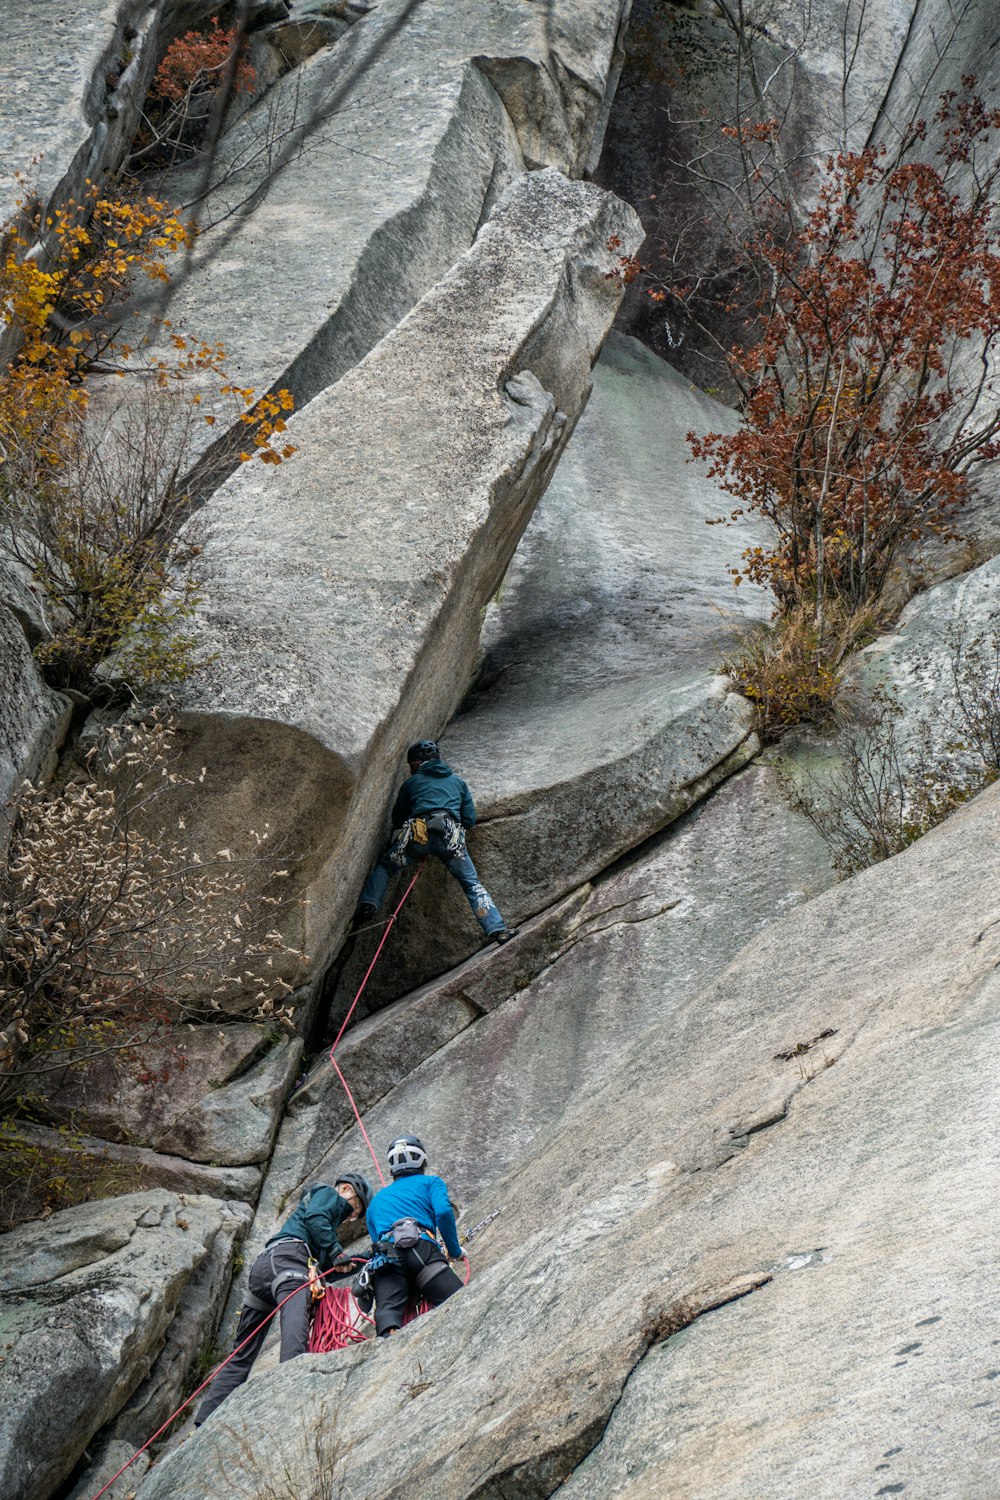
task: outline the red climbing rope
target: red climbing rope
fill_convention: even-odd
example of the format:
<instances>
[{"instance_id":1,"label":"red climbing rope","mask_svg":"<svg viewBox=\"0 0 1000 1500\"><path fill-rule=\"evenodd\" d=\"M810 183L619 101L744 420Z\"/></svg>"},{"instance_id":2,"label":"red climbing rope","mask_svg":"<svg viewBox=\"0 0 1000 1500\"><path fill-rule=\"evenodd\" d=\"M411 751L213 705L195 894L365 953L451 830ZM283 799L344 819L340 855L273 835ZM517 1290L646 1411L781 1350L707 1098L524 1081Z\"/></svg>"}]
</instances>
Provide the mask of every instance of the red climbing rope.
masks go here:
<instances>
[{"instance_id":1,"label":"red climbing rope","mask_svg":"<svg viewBox=\"0 0 1000 1500\"><path fill-rule=\"evenodd\" d=\"M335 1053L374 969L394 923L416 882L423 867L421 862L386 924L385 930L329 1052L329 1059L344 1089L362 1135L371 1155L381 1184L385 1187L385 1179L376 1153L366 1131L353 1096L335 1058Z\"/></svg>"},{"instance_id":2,"label":"red climbing rope","mask_svg":"<svg viewBox=\"0 0 1000 1500\"><path fill-rule=\"evenodd\" d=\"M309 1280L299 1284L281 1300L248 1337L235 1346L231 1352L181 1404L152 1435L105 1484L92 1499L99 1500L134 1462L170 1427L175 1420L257 1334L260 1328L267 1325L288 1301L309 1285ZM332 1269L319 1273L321 1278L332 1274ZM326 1296L332 1289L326 1288Z\"/></svg>"},{"instance_id":3,"label":"red climbing rope","mask_svg":"<svg viewBox=\"0 0 1000 1500\"><path fill-rule=\"evenodd\" d=\"M308 1353L324 1353L340 1351L352 1343L364 1342L367 1336L365 1329L359 1326L359 1319L370 1325L372 1321L360 1308L347 1286L339 1285L326 1288L323 1296L315 1306L308 1347Z\"/></svg>"}]
</instances>

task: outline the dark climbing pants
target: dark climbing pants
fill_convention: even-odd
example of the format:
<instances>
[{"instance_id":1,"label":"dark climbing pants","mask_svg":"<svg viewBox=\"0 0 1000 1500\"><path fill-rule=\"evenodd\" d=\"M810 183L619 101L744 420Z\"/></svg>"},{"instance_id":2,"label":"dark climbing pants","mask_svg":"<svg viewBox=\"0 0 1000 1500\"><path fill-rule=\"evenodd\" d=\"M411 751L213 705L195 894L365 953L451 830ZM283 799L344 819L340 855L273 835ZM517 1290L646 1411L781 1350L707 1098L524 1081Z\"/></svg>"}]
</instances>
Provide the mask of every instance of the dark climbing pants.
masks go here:
<instances>
[{"instance_id":1,"label":"dark climbing pants","mask_svg":"<svg viewBox=\"0 0 1000 1500\"><path fill-rule=\"evenodd\" d=\"M440 1248L430 1240L421 1239L414 1247L404 1250L397 1248L398 1266L391 1263L374 1272L375 1316L376 1333L381 1336L402 1327L407 1306L411 1299L417 1303L422 1299L436 1307L462 1289L462 1283L449 1266Z\"/></svg>"},{"instance_id":2,"label":"dark climbing pants","mask_svg":"<svg viewBox=\"0 0 1000 1500\"><path fill-rule=\"evenodd\" d=\"M408 865L414 865L429 856L438 857L462 888L473 914L486 936L505 929L505 922L489 893L480 881L474 864L466 849L463 836L456 851L449 851L442 840L433 835L427 844L408 843L402 860ZM380 909L390 878L402 868L399 856L394 854L392 845L381 857L367 880L359 901Z\"/></svg>"},{"instance_id":3,"label":"dark climbing pants","mask_svg":"<svg viewBox=\"0 0 1000 1500\"><path fill-rule=\"evenodd\" d=\"M266 1338L270 1324L265 1322L269 1314L298 1284L308 1281L308 1248L303 1241L284 1238L270 1244L254 1262L249 1275L249 1298L242 1308L233 1347L250 1340L222 1370L209 1387L195 1419L195 1426L200 1425L235 1388L245 1382ZM309 1337L311 1296L308 1286L303 1285L301 1290L283 1305L280 1314L280 1361L284 1362L306 1352Z\"/></svg>"}]
</instances>

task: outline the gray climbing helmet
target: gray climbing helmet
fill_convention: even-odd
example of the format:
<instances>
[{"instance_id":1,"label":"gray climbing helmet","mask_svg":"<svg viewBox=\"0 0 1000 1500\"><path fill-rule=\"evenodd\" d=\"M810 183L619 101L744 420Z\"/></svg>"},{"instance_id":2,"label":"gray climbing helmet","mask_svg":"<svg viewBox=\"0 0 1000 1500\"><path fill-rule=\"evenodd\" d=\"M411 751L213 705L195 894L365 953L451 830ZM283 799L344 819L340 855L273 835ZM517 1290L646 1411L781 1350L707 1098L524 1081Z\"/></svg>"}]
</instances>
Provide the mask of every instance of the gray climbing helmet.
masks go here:
<instances>
[{"instance_id":1,"label":"gray climbing helmet","mask_svg":"<svg viewBox=\"0 0 1000 1500\"><path fill-rule=\"evenodd\" d=\"M411 745L407 751L407 760L409 764L421 764L427 761L439 759L439 746L432 740L425 740Z\"/></svg>"},{"instance_id":2,"label":"gray climbing helmet","mask_svg":"<svg viewBox=\"0 0 1000 1500\"><path fill-rule=\"evenodd\" d=\"M408 1135L394 1138L388 1149L387 1156L390 1172L393 1178L405 1175L418 1173L423 1171L427 1161L427 1155L422 1143L417 1137Z\"/></svg>"},{"instance_id":3,"label":"gray climbing helmet","mask_svg":"<svg viewBox=\"0 0 1000 1500\"><path fill-rule=\"evenodd\" d=\"M360 1203L362 1214L366 1211L371 1201L373 1194L372 1186L367 1179L358 1173L348 1171L338 1175L335 1182L335 1187L341 1183L346 1184L352 1188L356 1194Z\"/></svg>"}]
</instances>

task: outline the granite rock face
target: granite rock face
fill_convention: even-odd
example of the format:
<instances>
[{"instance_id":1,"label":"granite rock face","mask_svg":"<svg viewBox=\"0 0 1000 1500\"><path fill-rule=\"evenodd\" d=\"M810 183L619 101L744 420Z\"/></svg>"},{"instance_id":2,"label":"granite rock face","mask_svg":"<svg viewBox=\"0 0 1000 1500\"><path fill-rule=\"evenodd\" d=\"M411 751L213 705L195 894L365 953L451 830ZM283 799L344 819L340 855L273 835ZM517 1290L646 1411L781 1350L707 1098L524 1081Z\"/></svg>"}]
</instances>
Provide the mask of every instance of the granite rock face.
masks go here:
<instances>
[{"instance_id":1,"label":"granite rock face","mask_svg":"<svg viewBox=\"0 0 1000 1500\"><path fill-rule=\"evenodd\" d=\"M31 656L31 651L20 622L0 603L0 680L4 684L0 700L0 851L5 846L10 824L4 806L25 779L43 777L49 774L70 721L71 707L66 698L50 689L41 681Z\"/></svg>"},{"instance_id":2,"label":"granite rock face","mask_svg":"<svg viewBox=\"0 0 1000 1500\"><path fill-rule=\"evenodd\" d=\"M500 580L590 389L590 366L619 300L608 239L635 242L635 216L608 194L549 169L518 178L453 270L358 367L291 419L290 435L309 461L288 463L265 477L242 470L217 493L207 510L211 530L204 555L211 574L198 622L200 642L216 659L175 694L192 764L226 768L200 790L187 821L210 843L232 828L270 824L302 859L293 872L297 895L308 894L310 907L290 908L298 944L319 968L337 940L381 835L385 793L405 745L428 724L444 724L463 693L475 661L480 614Z\"/></svg>"},{"instance_id":3,"label":"granite rock face","mask_svg":"<svg viewBox=\"0 0 1000 1500\"><path fill-rule=\"evenodd\" d=\"M246 1212L209 1198L180 1196L156 1189L96 1204L84 1204L12 1232L4 1238L4 1272L0 1285L0 1322L5 1350L0 1379L3 1388L0 1472L3 1494L14 1500L33 1500L50 1493L73 1469L89 1440L134 1394L152 1369L159 1396L146 1384L137 1423L138 1432L152 1411L166 1413L202 1340L210 1334L235 1239L245 1226ZM157 1374L155 1363L166 1348L167 1366Z\"/></svg>"},{"instance_id":4,"label":"granite rock face","mask_svg":"<svg viewBox=\"0 0 1000 1500\"><path fill-rule=\"evenodd\" d=\"M300 408L353 367L435 285L471 243L504 188L530 165L550 165L577 176L598 151L619 59L618 38L629 8L625 2L557 0L542 9L513 0L469 0L457 9L447 0L384 0L332 46L326 45L272 87L224 136L208 196L199 171L176 174L171 193L180 204L199 196L201 233L190 269L170 290L170 321L226 349L226 365L238 386L288 387ZM231 459L232 405L221 404L202 487L213 489ZM257 312L279 282L285 291L281 318L261 319ZM299 32L332 21L312 8L299 20L297 6L292 21Z\"/></svg>"},{"instance_id":5,"label":"granite rock face","mask_svg":"<svg viewBox=\"0 0 1000 1500\"><path fill-rule=\"evenodd\" d=\"M479 874L512 926L559 899L676 818L759 750L748 706L717 673L736 633L771 613L769 599L760 588L733 588L729 571L746 547L763 538L760 525L709 526L720 510L719 490L687 456L687 431L733 430L734 414L696 389L637 341L612 332L595 368L595 390L486 618L478 682L443 740L443 755L471 784L480 820L468 843ZM445 871L432 862L393 931L394 963L378 971L365 996L373 1007L467 957L481 941L463 896ZM371 939L359 946L341 981L341 991L353 995L373 947Z\"/></svg>"},{"instance_id":6,"label":"granite rock face","mask_svg":"<svg viewBox=\"0 0 1000 1500\"><path fill-rule=\"evenodd\" d=\"M1000 1154L980 1125L995 1112L997 966L1000 961L1000 790L981 796L901 856L831 889L765 928L715 980L622 1034L601 1079L580 1090L508 1170L468 1204L467 1222L498 1204L507 1208L478 1243L468 1290L400 1336L341 1355L309 1357L250 1383L139 1487L140 1500L199 1500L223 1468L235 1497L261 1497L286 1467L302 1500L320 1500L318 1442L327 1471L387 1500L418 1488L439 1500L515 1493L547 1495L564 1479L578 1495L699 1493L797 1500L805 1490L825 1500L899 1484L949 1500L988 1492L995 1451L990 1418L993 1326L981 1314L991 1297ZM468 1099L437 1157L441 1167L490 1157L473 1147ZM550 1025L566 1038L559 998L573 1008L575 989L550 999ZM240 1455L239 1434L252 1439L250 1457ZM589 1013L580 994L573 1020Z\"/></svg>"},{"instance_id":7,"label":"granite rock face","mask_svg":"<svg viewBox=\"0 0 1000 1500\"><path fill-rule=\"evenodd\" d=\"M267 1159L287 1090L295 1076L303 1047L300 1038L276 1038L266 1027L239 1023L220 1027L182 1026L143 1046L141 1070L107 1056L71 1070L50 1073L42 1082L43 1107L46 1118L115 1141L218 1166L241 1166Z\"/></svg>"},{"instance_id":8,"label":"granite rock face","mask_svg":"<svg viewBox=\"0 0 1000 1500\"><path fill-rule=\"evenodd\" d=\"M823 846L809 824L785 807L770 769L759 764L742 772L665 833L653 848L580 890L531 922L499 954L483 954L348 1031L335 1053L378 1151L398 1132L418 1129L460 1206L489 1189L525 1151L557 1125L572 1104L615 1076L622 1041L644 1034L697 993L759 929L828 886L833 877ZM262 1245L305 1183L353 1166L371 1172L340 1081L324 1056L293 1100L279 1135L255 1220L252 1244Z\"/></svg>"},{"instance_id":9,"label":"granite rock face","mask_svg":"<svg viewBox=\"0 0 1000 1500\"><path fill-rule=\"evenodd\" d=\"M1000 759L1000 559L995 558L972 571L939 584L909 602L894 631L879 638L859 655L857 678L863 690L887 690L901 711L896 738L901 769L916 772L938 762L944 780L962 781L981 774Z\"/></svg>"}]
</instances>

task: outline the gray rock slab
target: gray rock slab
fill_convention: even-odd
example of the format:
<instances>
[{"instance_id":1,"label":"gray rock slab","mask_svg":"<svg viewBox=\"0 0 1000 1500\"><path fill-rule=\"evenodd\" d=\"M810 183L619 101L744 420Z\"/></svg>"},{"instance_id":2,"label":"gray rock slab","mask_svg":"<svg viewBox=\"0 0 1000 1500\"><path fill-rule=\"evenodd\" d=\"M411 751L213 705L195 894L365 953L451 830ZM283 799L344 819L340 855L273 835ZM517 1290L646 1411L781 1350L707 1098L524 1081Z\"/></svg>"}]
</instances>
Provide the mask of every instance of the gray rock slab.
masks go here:
<instances>
[{"instance_id":1,"label":"gray rock slab","mask_svg":"<svg viewBox=\"0 0 1000 1500\"><path fill-rule=\"evenodd\" d=\"M1000 749L1000 559L996 558L967 573L941 583L913 599L901 615L895 630L877 639L857 656L855 678L865 690L887 689L903 711L898 738L901 766L917 770L927 769L932 761L939 761L947 778L950 767L957 781L984 768L976 743L974 720L993 721L993 733Z\"/></svg>"},{"instance_id":2,"label":"gray rock slab","mask_svg":"<svg viewBox=\"0 0 1000 1500\"><path fill-rule=\"evenodd\" d=\"M45 779L54 767L56 753L70 722L71 706L66 698L50 689L42 681L33 662L30 648L21 625L7 609L0 605L0 681L4 684L0 700L0 848L4 847L9 831L9 817L4 807L25 779Z\"/></svg>"},{"instance_id":3,"label":"gray rock slab","mask_svg":"<svg viewBox=\"0 0 1000 1500\"><path fill-rule=\"evenodd\" d=\"M180 1402L203 1377L204 1366L211 1368L221 1359L215 1334L229 1280L234 1253L244 1237L253 1214L248 1204L231 1201L225 1204L226 1214L205 1258L186 1283L166 1333L163 1347L144 1380L111 1422L87 1444L88 1461L68 1500L91 1500L94 1495L171 1415ZM148 1465L148 1455L144 1455L108 1493L109 1500L125 1500ZM189 1410L177 1425L191 1416Z\"/></svg>"},{"instance_id":4,"label":"gray rock slab","mask_svg":"<svg viewBox=\"0 0 1000 1500\"><path fill-rule=\"evenodd\" d=\"M113 1196L119 1193L154 1187L236 1201L255 1202L262 1178L261 1168L254 1166L209 1166L135 1146L102 1139L74 1130L68 1133L28 1122L19 1122L10 1128L12 1138L36 1147L57 1158L70 1150L73 1160L80 1162L95 1185L89 1189L88 1198Z\"/></svg>"},{"instance_id":5,"label":"gray rock slab","mask_svg":"<svg viewBox=\"0 0 1000 1500\"><path fill-rule=\"evenodd\" d=\"M823 844L805 819L788 810L769 767L754 766L735 777L664 834L652 848L598 882L571 908L563 927L552 934L547 967L508 991L509 998L433 1055L363 1115L367 1132L381 1150L392 1135L408 1129L419 1133L462 1204L500 1177L537 1138L558 1125L570 1104L617 1074L621 1042L653 1031L713 978L760 928L829 886L833 877ZM315 1166L319 1177L332 1170L356 1133L349 1130ZM520 938L486 963L491 967L516 954ZM390 1038L392 1017L400 1012L394 1006L385 1013ZM462 1118L462 1137L456 1137L451 1121Z\"/></svg>"},{"instance_id":6,"label":"gray rock slab","mask_svg":"<svg viewBox=\"0 0 1000 1500\"><path fill-rule=\"evenodd\" d=\"M617 40L626 4L557 0L543 12L516 0L469 0L457 9L446 0L385 0L332 47L327 46L277 83L227 134L221 145L214 186L206 198L200 168L173 176L168 190L179 205L197 199L201 234L193 260L170 292L170 321L225 349L227 369L241 388L289 387L300 406L336 381L400 321L469 246L503 188L526 168L519 135L532 147L531 165L554 165L575 176L591 158L602 128L605 91L617 65ZM218 424L201 484L210 490L231 466L232 404L215 401ZM259 307L270 304L276 286L282 289L281 317L260 319Z\"/></svg>"},{"instance_id":7,"label":"gray rock slab","mask_svg":"<svg viewBox=\"0 0 1000 1500\"><path fill-rule=\"evenodd\" d=\"M301 1500L319 1500L330 1475L391 1500L416 1488L439 1499L549 1493L568 1478L568 1493L837 1499L903 1483L913 1495L957 1500L988 1493L998 1445L992 1422L995 1327L982 1309L992 1303L1000 1150L982 1124L997 1108L1000 789L992 789L900 856L822 894L765 928L711 984L620 1038L605 1081L580 1092L510 1171L469 1206L476 1217L495 1200L511 1206L479 1241L467 1290L403 1335L342 1355L304 1358L250 1383L139 1487L140 1500L196 1500L223 1470L236 1497L264 1497L275 1474L290 1469ZM240 1434L255 1438L251 1461L240 1456ZM454 1157L475 1153L456 1129ZM329 1475L318 1482L317 1432Z\"/></svg>"},{"instance_id":8,"label":"gray rock slab","mask_svg":"<svg viewBox=\"0 0 1000 1500\"><path fill-rule=\"evenodd\" d=\"M0 1279L0 1332L3 1342L0 1489L13 1500L42 1500L70 1473L91 1437L117 1412L139 1386L160 1353L186 1293L218 1242L221 1254L214 1274L216 1294L232 1244L234 1212L217 1200L153 1190L64 1210L43 1222L23 1226L4 1237L4 1269ZM242 1225L246 1211L241 1207L234 1215Z\"/></svg>"},{"instance_id":9,"label":"gray rock slab","mask_svg":"<svg viewBox=\"0 0 1000 1500\"><path fill-rule=\"evenodd\" d=\"M336 1047L336 1062L359 1109L366 1112L466 1028L525 989L576 937L580 913L586 911L591 890L588 885L524 925L516 941L499 950L492 947L438 980L350 1027ZM266 1187L255 1218L246 1266L285 1217L307 1183L354 1167L375 1183L376 1172L359 1136L351 1134L354 1116L344 1088L325 1047L301 1087L292 1095L266 1172ZM229 1311L236 1314L246 1282L246 1271L235 1280ZM339 1156L329 1156L332 1141L340 1141ZM343 1242L356 1226L343 1225Z\"/></svg>"},{"instance_id":10,"label":"gray rock slab","mask_svg":"<svg viewBox=\"0 0 1000 1500\"><path fill-rule=\"evenodd\" d=\"M487 615L483 635L484 658L473 694L446 732L442 752L472 786L480 820L468 843L479 874L511 925L586 881L675 818L758 751L748 706L717 673L736 632L770 615L769 597L757 587L734 588L729 571L745 548L765 540L761 523L745 520L731 527L707 525L730 505L689 454L686 433L734 430L735 414L694 387L635 339L612 332L595 367L594 392ZM381 965L370 987L370 1004L382 1003L467 957L480 940L463 896L442 869L430 867L394 929L391 963ZM340 987L351 994L372 949L362 944Z\"/></svg>"},{"instance_id":11,"label":"gray rock slab","mask_svg":"<svg viewBox=\"0 0 1000 1500\"><path fill-rule=\"evenodd\" d=\"M42 1094L47 1118L116 1141L219 1167L261 1162L267 1159L288 1090L295 1077L302 1051L302 1041L259 1025L237 1023L224 1026L183 1026L139 1048L139 1060L122 1063L112 1057L99 1058L91 1064L51 1074Z\"/></svg>"},{"instance_id":12,"label":"gray rock slab","mask_svg":"<svg viewBox=\"0 0 1000 1500\"><path fill-rule=\"evenodd\" d=\"M338 936L380 837L385 795L405 745L428 723L443 724L464 692L476 655L480 614L502 575L590 389L590 366L619 300L606 242L616 233L634 242L633 212L600 190L548 170L521 177L505 194L473 246L444 279L360 365L291 420L292 437L313 462L283 465L274 474L240 471L211 500L206 558L212 571L197 624L199 640L214 660L175 693L191 767L212 766L212 773L191 797L187 822L213 850L232 831L271 824L294 866L295 895L307 891L311 905L287 911L293 937L320 967Z\"/></svg>"}]
</instances>

